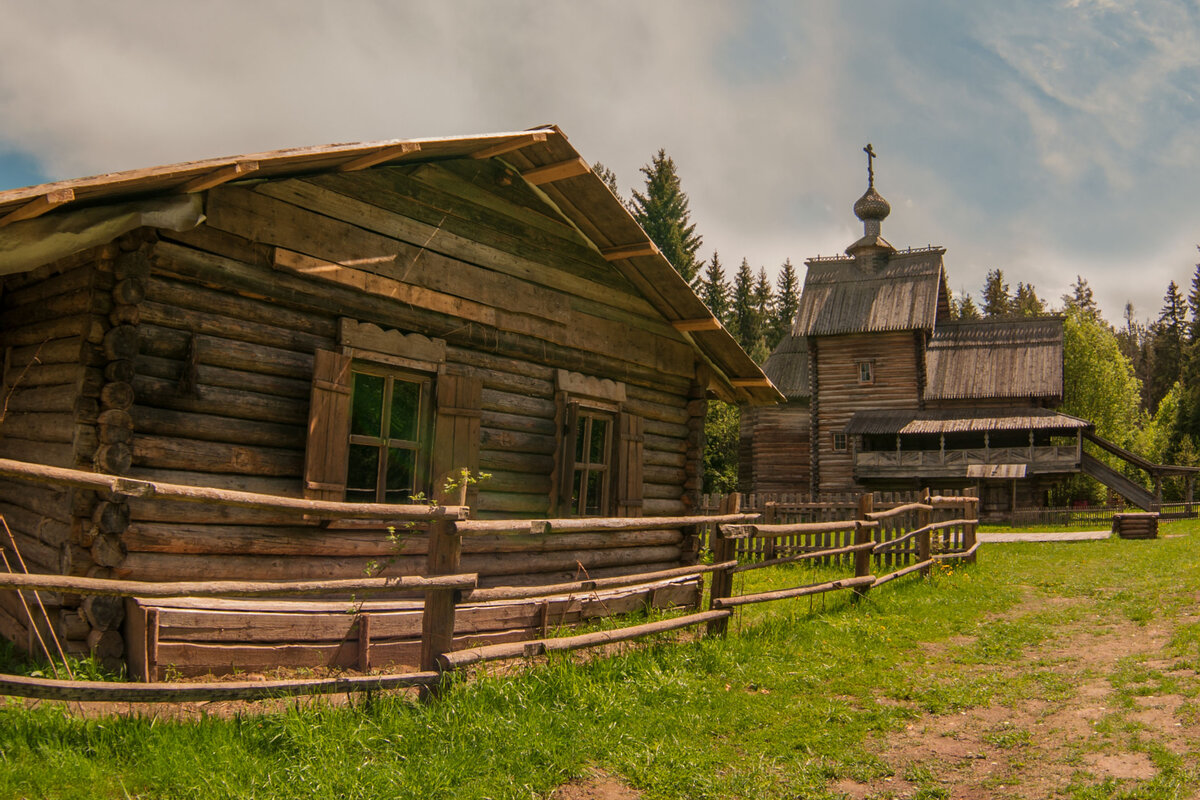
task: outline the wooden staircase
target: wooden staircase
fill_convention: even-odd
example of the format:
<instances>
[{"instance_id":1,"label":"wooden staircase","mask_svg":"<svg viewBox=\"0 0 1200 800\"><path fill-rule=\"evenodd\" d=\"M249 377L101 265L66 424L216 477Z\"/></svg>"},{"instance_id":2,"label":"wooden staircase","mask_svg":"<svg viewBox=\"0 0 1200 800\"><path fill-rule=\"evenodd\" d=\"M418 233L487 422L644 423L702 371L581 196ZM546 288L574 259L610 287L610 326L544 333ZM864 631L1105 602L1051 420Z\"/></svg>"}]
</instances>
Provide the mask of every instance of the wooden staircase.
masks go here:
<instances>
[{"instance_id":1,"label":"wooden staircase","mask_svg":"<svg viewBox=\"0 0 1200 800\"><path fill-rule=\"evenodd\" d=\"M1153 494L1125 476L1098 459L1085 452L1081 457L1081 471L1090 476L1114 491L1130 503L1146 511L1151 511L1156 509L1158 505Z\"/></svg>"},{"instance_id":2,"label":"wooden staircase","mask_svg":"<svg viewBox=\"0 0 1200 800\"><path fill-rule=\"evenodd\" d=\"M1191 509L1195 479L1200 467L1189 467L1154 463L1090 431L1085 431L1082 438L1128 463L1147 472L1154 481L1155 490L1151 492L1087 452L1081 454L1080 470L1108 487L1129 502L1146 511L1161 511L1162 479L1168 475L1186 476L1186 489L1185 508Z\"/></svg>"}]
</instances>

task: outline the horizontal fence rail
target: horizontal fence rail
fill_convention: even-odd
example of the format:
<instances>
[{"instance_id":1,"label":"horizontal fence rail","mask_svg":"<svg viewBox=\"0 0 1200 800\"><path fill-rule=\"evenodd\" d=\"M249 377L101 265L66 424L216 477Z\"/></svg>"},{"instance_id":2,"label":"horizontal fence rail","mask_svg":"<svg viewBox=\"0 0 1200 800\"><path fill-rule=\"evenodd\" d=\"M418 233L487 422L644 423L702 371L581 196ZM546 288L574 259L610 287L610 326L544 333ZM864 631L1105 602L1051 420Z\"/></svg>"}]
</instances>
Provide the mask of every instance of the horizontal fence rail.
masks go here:
<instances>
[{"instance_id":1,"label":"horizontal fence rail","mask_svg":"<svg viewBox=\"0 0 1200 800\"><path fill-rule=\"evenodd\" d=\"M895 497L887 508L875 509L870 493L851 503L824 504L815 520L811 504L768 503L763 510L742 509L738 495L727 499L713 513L668 517L518 520L470 520L466 506L403 506L316 501L136 480L0 459L0 476L169 500L281 510L321 519L419 520L429 523L426 576L296 581L217 581L151 582L0 572L0 589L27 591L139 599L170 598L149 609L145 615L146 683L80 681L0 675L0 694L44 699L149 702L262 698L414 687L434 697L453 675L475 664L608 645L705 624L710 633L724 633L731 615L742 606L847 590L860 599L870 590L910 573L928 573L931 565L949 559L975 559L978 500L970 497ZM406 601L399 612L419 621L419 664L412 672L291 680L203 683L155 682L159 612L194 609L201 615L226 606L210 605L225 598L307 597L382 592L423 592L423 601ZM712 562L537 586L479 586L478 574L459 572L463 538L478 535L616 534L679 528L695 540L707 537ZM708 577L707 610L612 629L558 637L545 636L550 604L583 596L601 599L650 587L645 606L653 608L658 587L687 587L698 608L704 608L704 577ZM504 616L521 600L543 602L543 636L491 643L456 639L456 616L495 609ZM736 573L796 562L853 567L852 576L766 592L734 595L732 577ZM340 618L357 639L359 671L371 671L372 611L353 599ZM336 603L305 600L298 605L325 617L337 614ZM267 604L278 612L287 601ZM952 520L933 517L958 511Z\"/></svg>"}]
</instances>

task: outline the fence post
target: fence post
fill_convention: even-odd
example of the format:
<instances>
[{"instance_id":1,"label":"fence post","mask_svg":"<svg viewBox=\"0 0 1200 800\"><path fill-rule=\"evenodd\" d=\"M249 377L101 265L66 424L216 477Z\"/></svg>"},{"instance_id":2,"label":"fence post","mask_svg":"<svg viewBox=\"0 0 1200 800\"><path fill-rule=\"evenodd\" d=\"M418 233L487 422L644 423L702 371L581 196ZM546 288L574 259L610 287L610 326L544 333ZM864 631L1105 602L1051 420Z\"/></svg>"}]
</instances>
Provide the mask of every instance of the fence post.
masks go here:
<instances>
[{"instance_id":1,"label":"fence post","mask_svg":"<svg viewBox=\"0 0 1200 800\"><path fill-rule=\"evenodd\" d=\"M924 562L929 560L931 556L931 532L927 530L917 535L917 562ZM923 528L932 523L932 511L920 508L917 512L917 528ZM919 502L930 505L930 488L923 488ZM930 573L930 565L920 568L920 574L927 577Z\"/></svg>"},{"instance_id":2,"label":"fence post","mask_svg":"<svg viewBox=\"0 0 1200 800\"><path fill-rule=\"evenodd\" d=\"M776 537L770 537L763 542L763 556L764 560L770 560L776 558ZM776 502L768 502L764 504L763 513L763 524L774 524L776 520Z\"/></svg>"},{"instance_id":3,"label":"fence post","mask_svg":"<svg viewBox=\"0 0 1200 800\"><path fill-rule=\"evenodd\" d=\"M458 590L447 588L426 589L422 621L421 670L425 671L438 669L438 656L453 650L454 644L455 615ZM456 574L459 569L461 550L461 536L453 522L438 518L430 523L427 563L427 577ZM444 685L444 681L423 691L423 696L430 698L437 697Z\"/></svg>"},{"instance_id":4,"label":"fence post","mask_svg":"<svg viewBox=\"0 0 1200 800\"><path fill-rule=\"evenodd\" d=\"M975 546L977 537L978 512L979 502L979 498L967 498L964 509L966 518L971 521L964 524L964 540L963 545L965 550L969 550ZM974 563L977 555L973 554L965 559L968 563Z\"/></svg>"},{"instance_id":5,"label":"fence post","mask_svg":"<svg viewBox=\"0 0 1200 800\"><path fill-rule=\"evenodd\" d=\"M716 525L710 537L710 546L714 563L720 563L734 559L736 540L726 538L721 530L721 525ZM712 572L709 609L713 610L713 604L716 599L730 597L732 590L733 574L727 568ZM723 515L739 513L741 506L740 494L732 492L722 503L718 513ZM728 617L709 621L706 632L710 635L724 635L727 629Z\"/></svg>"},{"instance_id":6,"label":"fence post","mask_svg":"<svg viewBox=\"0 0 1200 800\"><path fill-rule=\"evenodd\" d=\"M855 573L856 577L872 574L871 560L874 554L871 550L855 551ZM874 499L873 492L867 491L860 495L856 519L864 521L870 520L868 515L874 510ZM855 544L875 541L875 528L856 525L855 534ZM861 595L866 595L867 588L861 590ZM859 594L858 589L855 594Z\"/></svg>"}]
</instances>

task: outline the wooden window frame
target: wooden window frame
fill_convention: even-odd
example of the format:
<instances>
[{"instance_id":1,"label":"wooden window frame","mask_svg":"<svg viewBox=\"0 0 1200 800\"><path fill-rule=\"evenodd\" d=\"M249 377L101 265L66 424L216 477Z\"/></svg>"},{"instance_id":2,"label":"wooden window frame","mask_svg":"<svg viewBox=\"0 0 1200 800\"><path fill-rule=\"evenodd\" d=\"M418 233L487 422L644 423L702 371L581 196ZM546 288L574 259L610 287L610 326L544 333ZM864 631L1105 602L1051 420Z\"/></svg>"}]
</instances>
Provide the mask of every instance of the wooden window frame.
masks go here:
<instances>
[{"instance_id":1,"label":"wooden window frame","mask_svg":"<svg viewBox=\"0 0 1200 800\"><path fill-rule=\"evenodd\" d=\"M875 359L858 359L856 363L857 378L860 385L873 385L875 382ZM864 379L864 369L866 370L867 375Z\"/></svg>"},{"instance_id":2,"label":"wooden window frame","mask_svg":"<svg viewBox=\"0 0 1200 800\"><path fill-rule=\"evenodd\" d=\"M831 445L832 451L838 453L849 452L849 437L847 433L833 432L831 435ZM839 436L841 445L839 448Z\"/></svg>"},{"instance_id":3,"label":"wooden window frame","mask_svg":"<svg viewBox=\"0 0 1200 800\"><path fill-rule=\"evenodd\" d=\"M579 517L588 512L588 475L603 471L599 501L592 504L592 514L600 516L641 516L644 502L644 426L642 418L625 410L625 388L624 383L559 370L556 376L556 420L559 440L557 446L551 505L552 512L567 517ZM587 451L582 461L576 457L581 437L590 437L590 420L604 419L607 423L606 439L602 449L605 463L599 471Z\"/></svg>"},{"instance_id":4,"label":"wooden window frame","mask_svg":"<svg viewBox=\"0 0 1200 800\"><path fill-rule=\"evenodd\" d=\"M567 501L571 516L579 517L592 516L611 516L615 514L615 499L612 487L617 457L615 444L616 440L617 414L610 411L580 406L573 416L575 428L573 438L576 452L571 459L571 481L569 487L564 487L564 497ZM603 421L605 425L604 440L600 448L601 462L592 461L591 442L594 424L598 421ZM599 473L601 477L599 483L599 496L594 503L589 503L588 485L590 475ZM589 507L596 507L596 514L588 514ZM578 456L582 449L582 461Z\"/></svg>"},{"instance_id":5,"label":"wooden window frame","mask_svg":"<svg viewBox=\"0 0 1200 800\"><path fill-rule=\"evenodd\" d=\"M347 482L345 497L348 502L410 502L410 497L421 496L430 497L430 464L433 434L433 395L435 375L396 368L389 365L356 359L351 363L350 378L352 390L349 413L347 459L349 464L349 446L370 446L380 450L374 498L352 497L350 492L366 489L351 489ZM409 440L391 438L389 430L382 431L379 437L353 433L353 390L356 374L383 378L385 382L381 423L386 430L390 424L391 401L396 380L419 385L419 405L417 413L417 439ZM410 495L403 498L387 499L387 463L386 452L389 448L413 451L413 484Z\"/></svg>"}]
</instances>

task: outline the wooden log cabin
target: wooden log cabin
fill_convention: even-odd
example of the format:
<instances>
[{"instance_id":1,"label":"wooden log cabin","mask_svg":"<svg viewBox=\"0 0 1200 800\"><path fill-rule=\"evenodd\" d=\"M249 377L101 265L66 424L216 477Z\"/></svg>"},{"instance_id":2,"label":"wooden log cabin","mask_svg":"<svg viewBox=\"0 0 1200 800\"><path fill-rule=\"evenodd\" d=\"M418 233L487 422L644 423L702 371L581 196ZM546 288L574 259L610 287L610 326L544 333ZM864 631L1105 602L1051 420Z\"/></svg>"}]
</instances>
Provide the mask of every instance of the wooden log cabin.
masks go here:
<instances>
[{"instance_id":1,"label":"wooden log cabin","mask_svg":"<svg viewBox=\"0 0 1200 800\"><path fill-rule=\"evenodd\" d=\"M476 518L687 514L700 496L706 398L745 404L775 403L780 395L703 305L556 126L515 133L318 147L188 163L0 192L0 330L4 361L0 457L161 481L323 499L404 502L411 496L439 497L444 480L464 468L491 476L470 488L467 500ZM396 544L378 530L341 530L262 510L205 507L0 480L0 511L12 533L0 545L19 552L30 571L141 580L357 578L378 561L384 575L418 574L424 565L422 536L404 534ZM462 571L480 573L482 585L544 583L678 566L696 554L679 529L632 534L473 537L463 546ZM123 656L122 609L105 600L46 596L59 635L75 651L90 649L113 661ZM0 633L29 648L32 625L14 592L0 594Z\"/></svg>"},{"instance_id":2,"label":"wooden log cabin","mask_svg":"<svg viewBox=\"0 0 1200 800\"><path fill-rule=\"evenodd\" d=\"M1002 513L1015 506L1044 505L1047 489L1063 476L1081 471L1083 437L1092 424L1057 411L1063 395L1063 319L1058 317L952 322L941 247L898 250L881 236L881 224L891 207L875 188L871 169L867 192L853 205L865 233L840 256L810 259L793 329L771 355L763 368L788 400L780 407L745 409L742 416L740 476L742 491L839 492L868 489L974 489L982 500L982 513Z\"/></svg>"}]
</instances>

